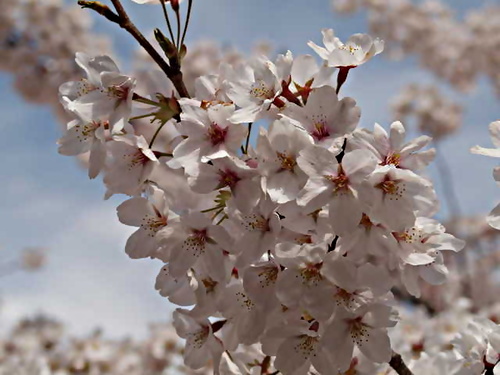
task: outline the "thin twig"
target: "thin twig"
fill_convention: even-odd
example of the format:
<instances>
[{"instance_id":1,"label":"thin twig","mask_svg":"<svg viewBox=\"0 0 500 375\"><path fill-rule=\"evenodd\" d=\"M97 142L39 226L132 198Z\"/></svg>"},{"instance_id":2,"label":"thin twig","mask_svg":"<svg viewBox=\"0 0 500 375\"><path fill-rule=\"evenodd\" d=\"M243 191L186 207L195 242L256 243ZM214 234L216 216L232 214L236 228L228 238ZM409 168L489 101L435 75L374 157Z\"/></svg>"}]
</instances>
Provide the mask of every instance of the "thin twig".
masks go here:
<instances>
[{"instance_id":1,"label":"thin twig","mask_svg":"<svg viewBox=\"0 0 500 375\"><path fill-rule=\"evenodd\" d=\"M245 145L245 149L244 153L247 154L248 152L249 142L251 134L253 122L250 122L249 124L247 137L246 140Z\"/></svg>"},{"instance_id":2,"label":"thin twig","mask_svg":"<svg viewBox=\"0 0 500 375\"><path fill-rule=\"evenodd\" d=\"M132 100L145 104L147 104L153 106L160 106L160 104L159 103L144 97L136 93L133 93L133 95Z\"/></svg>"},{"instance_id":3,"label":"thin twig","mask_svg":"<svg viewBox=\"0 0 500 375\"><path fill-rule=\"evenodd\" d=\"M141 115L136 116L129 118L130 121L142 119L149 117L150 117L154 114L148 113L147 114Z\"/></svg>"},{"instance_id":4,"label":"thin twig","mask_svg":"<svg viewBox=\"0 0 500 375\"><path fill-rule=\"evenodd\" d=\"M181 97L190 97L182 79L182 73L180 71L174 71L163 59L152 45L147 40L143 35L131 21L121 3L120 0L111 0L121 20L120 26L129 32L150 55L171 80Z\"/></svg>"},{"instance_id":5,"label":"thin twig","mask_svg":"<svg viewBox=\"0 0 500 375\"><path fill-rule=\"evenodd\" d=\"M179 48L184 44L185 39L191 15L191 12L193 0L189 0L188 3L188 7L186 21Z\"/></svg>"},{"instance_id":6,"label":"thin twig","mask_svg":"<svg viewBox=\"0 0 500 375\"><path fill-rule=\"evenodd\" d=\"M159 0L162 6L163 11L166 22L169 32L172 43L174 43L174 36L170 21L167 9L166 10L165 0Z\"/></svg>"},{"instance_id":7,"label":"thin twig","mask_svg":"<svg viewBox=\"0 0 500 375\"><path fill-rule=\"evenodd\" d=\"M402 375L413 375L413 374L409 368L407 367L402 358L401 355L393 351L392 354L391 361L390 359L389 365L395 370L397 374Z\"/></svg>"},{"instance_id":8,"label":"thin twig","mask_svg":"<svg viewBox=\"0 0 500 375\"><path fill-rule=\"evenodd\" d=\"M180 51L180 47L181 27L180 10L176 10L178 11L175 11L176 15L177 29L177 38L176 42L177 50Z\"/></svg>"},{"instance_id":9,"label":"thin twig","mask_svg":"<svg viewBox=\"0 0 500 375\"><path fill-rule=\"evenodd\" d=\"M163 127L167 122L163 122L156 130L150 142L149 143L149 148L151 149L159 133Z\"/></svg>"},{"instance_id":10,"label":"thin twig","mask_svg":"<svg viewBox=\"0 0 500 375\"><path fill-rule=\"evenodd\" d=\"M117 14L113 13L111 10L107 11L102 11L102 6L98 3L94 1L79 0L78 4L85 8L89 8L94 10L130 33L148 53L172 82L181 97L190 97L186 87L185 86L180 69L172 69L156 50L148 41L144 36L131 21L119 0L111 0L116 10Z\"/></svg>"}]
</instances>

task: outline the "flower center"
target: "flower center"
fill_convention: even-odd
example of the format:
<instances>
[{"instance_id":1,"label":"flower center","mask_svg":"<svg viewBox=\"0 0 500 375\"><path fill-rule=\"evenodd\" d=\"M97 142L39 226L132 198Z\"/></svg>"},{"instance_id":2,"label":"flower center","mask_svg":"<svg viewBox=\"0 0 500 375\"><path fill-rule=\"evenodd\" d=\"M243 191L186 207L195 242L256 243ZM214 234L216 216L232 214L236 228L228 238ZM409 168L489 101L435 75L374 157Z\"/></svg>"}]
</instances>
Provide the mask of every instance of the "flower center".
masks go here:
<instances>
[{"instance_id":1,"label":"flower center","mask_svg":"<svg viewBox=\"0 0 500 375\"><path fill-rule=\"evenodd\" d=\"M374 225L371 221L369 217L364 213L363 213L360 221L360 225L364 226L366 230L370 230L373 226Z\"/></svg>"},{"instance_id":2,"label":"flower center","mask_svg":"<svg viewBox=\"0 0 500 375\"><path fill-rule=\"evenodd\" d=\"M308 335L302 335L300 336L301 340L299 343L294 346L294 351L295 349L296 353L302 356L304 360L306 360L314 353L316 349L316 345L318 341L318 337L312 337Z\"/></svg>"},{"instance_id":3,"label":"flower center","mask_svg":"<svg viewBox=\"0 0 500 375\"><path fill-rule=\"evenodd\" d=\"M191 235L185 240L183 245L183 249L187 251L191 251L197 258L205 251L205 247L207 240L207 233L206 228L202 230L193 230Z\"/></svg>"},{"instance_id":4,"label":"flower center","mask_svg":"<svg viewBox=\"0 0 500 375\"><path fill-rule=\"evenodd\" d=\"M77 86L76 96L79 97L83 96L93 91L98 89L98 88L87 80L82 78L80 82Z\"/></svg>"},{"instance_id":5,"label":"flower center","mask_svg":"<svg viewBox=\"0 0 500 375\"><path fill-rule=\"evenodd\" d=\"M287 170L293 172L294 168L297 164L295 158L292 156L288 155L285 153L276 152L278 158L281 164L281 170Z\"/></svg>"},{"instance_id":6,"label":"flower center","mask_svg":"<svg viewBox=\"0 0 500 375\"><path fill-rule=\"evenodd\" d=\"M304 282L308 284L316 286L322 280L322 276L320 272L322 266L322 262L317 264L309 264L299 272Z\"/></svg>"},{"instance_id":7,"label":"flower center","mask_svg":"<svg viewBox=\"0 0 500 375\"><path fill-rule=\"evenodd\" d=\"M313 243L311 235L304 234L294 238L294 241L298 244L302 245L305 244L309 244Z\"/></svg>"},{"instance_id":8,"label":"flower center","mask_svg":"<svg viewBox=\"0 0 500 375\"><path fill-rule=\"evenodd\" d=\"M210 278L205 278L207 279L202 279L202 282L206 290L206 294L214 292L216 285L217 287L218 282Z\"/></svg>"},{"instance_id":9,"label":"flower center","mask_svg":"<svg viewBox=\"0 0 500 375\"><path fill-rule=\"evenodd\" d=\"M386 179L386 180L376 185L375 187L380 189L383 191L384 195L388 195L390 196L389 200L397 200L402 197L406 189L405 189L404 185L400 186L400 181Z\"/></svg>"},{"instance_id":10,"label":"flower center","mask_svg":"<svg viewBox=\"0 0 500 375\"><path fill-rule=\"evenodd\" d=\"M234 171L230 170L223 170L225 171L220 170L219 172L220 178L219 188L225 187L227 186L230 188L234 188L240 179L236 173Z\"/></svg>"},{"instance_id":11,"label":"flower center","mask_svg":"<svg viewBox=\"0 0 500 375\"><path fill-rule=\"evenodd\" d=\"M361 320L361 316L350 321L350 334L353 341L359 346L363 344L364 342L368 341L367 336L368 338L368 331L366 326Z\"/></svg>"},{"instance_id":12,"label":"flower center","mask_svg":"<svg viewBox=\"0 0 500 375\"><path fill-rule=\"evenodd\" d=\"M116 85L108 87L108 96L112 98L116 99L120 101L124 101L127 99L129 92L129 87L121 85Z\"/></svg>"},{"instance_id":13,"label":"flower center","mask_svg":"<svg viewBox=\"0 0 500 375\"><path fill-rule=\"evenodd\" d=\"M227 134L227 128L221 128L218 124L214 123L212 123L209 127L207 132L207 136L212 145L215 146L224 142Z\"/></svg>"},{"instance_id":14,"label":"flower center","mask_svg":"<svg viewBox=\"0 0 500 375\"><path fill-rule=\"evenodd\" d=\"M268 88L263 80L259 80L253 84L251 90L250 89L250 94L254 97L258 99L271 99L273 98L275 93L273 92L275 91L270 88Z\"/></svg>"},{"instance_id":15,"label":"flower center","mask_svg":"<svg viewBox=\"0 0 500 375\"><path fill-rule=\"evenodd\" d=\"M142 166L146 164L146 163L149 159L146 155L141 152L141 150L137 150L135 153L124 155L129 158L128 163L128 167L129 171L134 168L138 166Z\"/></svg>"},{"instance_id":16,"label":"flower center","mask_svg":"<svg viewBox=\"0 0 500 375\"><path fill-rule=\"evenodd\" d=\"M354 303L353 295L345 290L341 288L337 288L337 290L334 296L337 306L341 305L349 309L353 307L353 301Z\"/></svg>"},{"instance_id":17,"label":"flower center","mask_svg":"<svg viewBox=\"0 0 500 375\"><path fill-rule=\"evenodd\" d=\"M203 346L207 339L209 334L209 327L207 326L202 326L200 329L194 332L188 334L187 336L188 343L192 346L197 349L199 349Z\"/></svg>"},{"instance_id":18,"label":"flower center","mask_svg":"<svg viewBox=\"0 0 500 375\"><path fill-rule=\"evenodd\" d=\"M331 181L334 186L333 189L334 193L346 192L348 189L349 184L349 180L347 176L345 174L343 170L341 165L339 165L338 170L338 172L336 176L328 175L324 177L328 180Z\"/></svg>"},{"instance_id":19,"label":"flower center","mask_svg":"<svg viewBox=\"0 0 500 375\"><path fill-rule=\"evenodd\" d=\"M399 243L400 242L405 242L409 244L420 242L422 243L425 242L425 238L422 231L417 228L413 227L413 228L408 229L404 232L400 233L393 233L393 235Z\"/></svg>"},{"instance_id":20,"label":"flower center","mask_svg":"<svg viewBox=\"0 0 500 375\"><path fill-rule=\"evenodd\" d=\"M79 134L77 138L79 142L84 142L88 140L89 138L93 138L96 130L97 129L102 125L102 123L97 121L95 121L82 125L79 124L75 125L75 129Z\"/></svg>"},{"instance_id":21,"label":"flower center","mask_svg":"<svg viewBox=\"0 0 500 375\"><path fill-rule=\"evenodd\" d=\"M240 292L239 291L236 295L237 300L241 305L243 307L250 311L255 305L251 299L244 293Z\"/></svg>"},{"instance_id":22,"label":"flower center","mask_svg":"<svg viewBox=\"0 0 500 375\"><path fill-rule=\"evenodd\" d=\"M388 155L387 155L381 165L393 165L397 167L400 165L401 159L401 155L396 153L392 153Z\"/></svg>"},{"instance_id":23,"label":"flower center","mask_svg":"<svg viewBox=\"0 0 500 375\"><path fill-rule=\"evenodd\" d=\"M244 217L245 220L243 226L244 224L245 229L251 231L257 231L266 232L270 230L269 224L269 220L260 215L252 214Z\"/></svg>"},{"instance_id":24,"label":"flower center","mask_svg":"<svg viewBox=\"0 0 500 375\"><path fill-rule=\"evenodd\" d=\"M343 45L338 49L347 51L352 55L354 55L356 51L360 50L360 47L356 45Z\"/></svg>"},{"instance_id":25,"label":"flower center","mask_svg":"<svg viewBox=\"0 0 500 375\"><path fill-rule=\"evenodd\" d=\"M276 281L278 276L278 268L274 266L268 266L270 267L265 267L262 271L258 273L259 281L260 286L263 288L275 284Z\"/></svg>"},{"instance_id":26,"label":"flower center","mask_svg":"<svg viewBox=\"0 0 500 375\"><path fill-rule=\"evenodd\" d=\"M329 137L330 134L324 122L315 122L314 125L314 129L311 134L317 141L320 141L325 138Z\"/></svg>"},{"instance_id":27,"label":"flower center","mask_svg":"<svg viewBox=\"0 0 500 375\"><path fill-rule=\"evenodd\" d=\"M142 223L140 227L144 229L149 232L148 236L153 237L155 236L158 231L166 226L167 226L167 218L163 216L155 217L157 216L146 216L142 218Z\"/></svg>"}]
</instances>

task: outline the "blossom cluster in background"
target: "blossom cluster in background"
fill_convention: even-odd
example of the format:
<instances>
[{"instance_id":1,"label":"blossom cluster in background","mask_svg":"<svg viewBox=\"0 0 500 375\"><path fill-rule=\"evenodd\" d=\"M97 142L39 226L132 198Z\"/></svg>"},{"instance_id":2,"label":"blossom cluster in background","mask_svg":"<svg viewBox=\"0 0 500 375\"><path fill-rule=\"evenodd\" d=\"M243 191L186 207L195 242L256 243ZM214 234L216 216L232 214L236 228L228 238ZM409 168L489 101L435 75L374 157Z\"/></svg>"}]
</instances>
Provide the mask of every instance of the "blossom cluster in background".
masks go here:
<instances>
[{"instance_id":1,"label":"blossom cluster in background","mask_svg":"<svg viewBox=\"0 0 500 375\"><path fill-rule=\"evenodd\" d=\"M422 86L417 84L413 84L408 86L395 98L391 104L395 119L405 120L413 117L420 132L432 136L435 142L453 134L458 131L461 125L463 108L458 104L448 99L434 86Z\"/></svg>"},{"instance_id":2,"label":"blossom cluster in background","mask_svg":"<svg viewBox=\"0 0 500 375\"><path fill-rule=\"evenodd\" d=\"M80 374L103 375L125 375L195 374L182 365L182 348L171 326L167 324L155 324L150 326L150 333L146 340L136 341L130 339L118 340L107 339L102 332L97 330L87 337L79 338L69 336L64 327L61 323L46 316L36 316L21 321L4 337L0 338L0 375L43 375L47 374L60 375Z\"/></svg>"},{"instance_id":3,"label":"blossom cluster in background","mask_svg":"<svg viewBox=\"0 0 500 375\"><path fill-rule=\"evenodd\" d=\"M62 0L44 0L40 1L20 0L2 0L0 16L0 71L6 71L14 76L14 85L16 89L27 101L40 104L51 105L55 111L62 112L58 103L57 89L62 82L80 77L80 70L74 62L74 56L77 51L85 51L96 54L101 53L110 53L111 48L110 39L102 35L96 35L91 32L92 24L91 17L75 5L67 7Z\"/></svg>"},{"instance_id":4,"label":"blossom cluster in background","mask_svg":"<svg viewBox=\"0 0 500 375\"><path fill-rule=\"evenodd\" d=\"M398 58L409 55L416 55L423 67L429 70L461 91L470 91L474 86L478 77L486 75L496 91L500 93L500 76L497 71L500 60L500 10L497 6L489 4L470 12L461 20L448 5L436 0L415 1L407 0L331 0L335 11L348 13L366 8L371 32L385 40L389 55Z\"/></svg>"}]
</instances>

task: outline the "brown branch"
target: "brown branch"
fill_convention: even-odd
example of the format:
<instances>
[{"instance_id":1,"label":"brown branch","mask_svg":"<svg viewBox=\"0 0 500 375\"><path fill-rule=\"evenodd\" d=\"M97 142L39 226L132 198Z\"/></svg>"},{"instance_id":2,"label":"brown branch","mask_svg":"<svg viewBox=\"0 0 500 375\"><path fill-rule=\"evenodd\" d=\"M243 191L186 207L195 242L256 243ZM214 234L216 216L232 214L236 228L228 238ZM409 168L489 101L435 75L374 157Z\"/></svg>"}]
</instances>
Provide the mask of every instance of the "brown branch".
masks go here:
<instances>
[{"instance_id":1,"label":"brown branch","mask_svg":"<svg viewBox=\"0 0 500 375\"><path fill-rule=\"evenodd\" d=\"M119 17L107 6L97 1L79 1L78 4L83 8L88 8L93 10L100 14L109 20L115 23L119 23Z\"/></svg>"},{"instance_id":2,"label":"brown branch","mask_svg":"<svg viewBox=\"0 0 500 375\"><path fill-rule=\"evenodd\" d=\"M389 361L389 365L395 370L397 374L402 375L413 375L413 374L409 368L407 367L402 358L401 355L393 351L392 354L391 360Z\"/></svg>"},{"instance_id":3,"label":"brown branch","mask_svg":"<svg viewBox=\"0 0 500 375\"><path fill-rule=\"evenodd\" d=\"M180 69L173 69L160 55L133 23L128 16L124 8L119 0L111 0L116 10L117 15L104 5L94 1L79 0L78 4L84 8L89 8L94 10L105 17L109 20L117 24L131 34L148 53L172 82L177 91L181 97L190 97L186 87L185 87Z\"/></svg>"}]
</instances>

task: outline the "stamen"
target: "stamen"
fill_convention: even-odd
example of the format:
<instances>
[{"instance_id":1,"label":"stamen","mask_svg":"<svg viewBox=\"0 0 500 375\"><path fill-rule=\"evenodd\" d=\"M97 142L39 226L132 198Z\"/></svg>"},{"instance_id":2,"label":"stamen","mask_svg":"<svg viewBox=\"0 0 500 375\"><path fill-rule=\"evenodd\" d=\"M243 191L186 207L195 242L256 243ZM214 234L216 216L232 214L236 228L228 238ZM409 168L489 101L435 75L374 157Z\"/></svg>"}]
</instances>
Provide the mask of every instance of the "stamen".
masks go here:
<instances>
[{"instance_id":1,"label":"stamen","mask_svg":"<svg viewBox=\"0 0 500 375\"><path fill-rule=\"evenodd\" d=\"M406 190L405 185L401 181L395 180L391 180L387 178L386 179L374 187L381 189L385 195L389 196L389 200L398 200L403 197L403 195Z\"/></svg>"},{"instance_id":2,"label":"stamen","mask_svg":"<svg viewBox=\"0 0 500 375\"><path fill-rule=\"evenodd\" d=\"M144 154L140 150L136 150L136 152L128 154L125 154L123 158L128 159L128 170L130 171L134 168L138 166L142 166L146 164L150 159Z\"/></svg>"},{"instance_id":3,"label":"stamen","mask_svg":"<svg viewBox=\"0 0 500 375\"><path fill-rule=\"evenodd\" d=\"M294 351L295 349L296 353L302 356L304 360L310 359L311 355L315 357L316 355L315 350L316 352L316 345L318 341L318 337L313 337L306 335L301 335L300 337L301 341L296 345L294 347Z\"/></svg>"},{"instance_id":4,"label":"stamen","mask_svg":"<svg viewBox=\"0 0 500 375\"><path fill-rule=\"evenodd\" d=\"M161 216L152 216L148 215L144 217L143 218L140 227L148 232L148 236L151 237L155 237L156 233L167 225L167 217Z\"/></svg>"},{"instance_id":5,"label":"stamen","mask_svg":"<svg viewBox=\"0 0 500 375\"><path fill-rule=\"evenodd\" d=\"M269 224L269 220L260 215L252 214L248 215L247 215L242 219L244 219L243 226L244 226L246 230L253 231L257 231L266 232L270 230Z\"/></svg>"},{"instance_id":6,"label":"stamen","mask_svg":"<svg viewBox=\"0 0 500 375\"><path fill-rule=\"evenodd\" d=\"M296 160L294 157L285 153L276 152L278 159L280 162L281 166L281 170L287 170L293 172L295 166L297 165Z\"/></svg>"},{"instance_id":7,"label":"stamen","mask_svg":"<svg viewBox=\"0 0 500 375\"><path fill-rule=\"evenodd\" d=\"M397 153L391 153L385 157L384 160L380 165L394 165L395 167L399 167L401 160L401 155Z\"/></svg>"},{"instance_id":8,"label":"stamen","mask_svg":"<svg viewBox=\"0 0 500 375\"><path fill-rule=\"evenodd\" d=\"M207 132L207 136L208 140L212 143L213 146L217 146L219 144L224 143L228 130L227 128L221 128L218 124L214 123L212 123L208 128Z\"/></svg>"},{"instance_id":9,"label":"stamen","mask_svg":"<svg viewBox=\"0 0 500 375\"><path fill-rule=\"evenodd\" d=\"M343 45L339 47L339 49L347 51L352 55L354 55L356 51L360 50L360 47L356 45Z\"/></svg>"},{"instance_id":10,"label":"stamen","mask_svg":"<svg viewBox=\"0 0 500 375\"><path fill-rule=\"evenodd\" d=\"M304 268L300 271L300 276L302 279L304 284L310 285L313 286L317 286L319 283L323 278L320 272L322 266L322 262L317 264L309 264ZM299 276L298 274L297 277Z\"/></svg>"},{"instance_id":11,"label":"stamen","mask_svg":"<svg viewBox=\"0 0 500 375\"><path fill-rule=\"evenodd\" d=\"M220 181L218 187L219 189L228 186L226 187L234 188L240 179L236 173L233 171L228 169L226 170L219 170Z\"/></svg>"},{"instance_id":12,"label":"stamen","mask_svg":"<svg viewBox=\"0 0 500 375\"><path fill-rule=\"evenodd\" d=\"M256 98L261 99L272 99L275 94L273 89L267 87L264 81L260 80L253 84L251 90L250 89L250 94Z\"/></svg>"}]
</instances>

